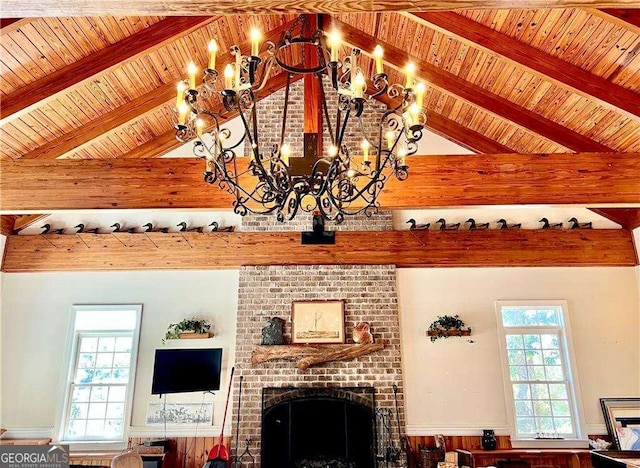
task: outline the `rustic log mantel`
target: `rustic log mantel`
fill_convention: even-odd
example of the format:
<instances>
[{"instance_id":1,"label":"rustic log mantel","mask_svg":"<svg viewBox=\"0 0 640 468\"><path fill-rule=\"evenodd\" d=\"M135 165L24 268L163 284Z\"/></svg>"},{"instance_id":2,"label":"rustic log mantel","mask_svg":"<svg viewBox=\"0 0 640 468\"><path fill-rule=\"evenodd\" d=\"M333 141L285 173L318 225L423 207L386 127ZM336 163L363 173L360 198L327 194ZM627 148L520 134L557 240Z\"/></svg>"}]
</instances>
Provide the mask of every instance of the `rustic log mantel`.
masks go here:
<instances>
[{"instance_id":1,"label":"rustic log mantel","mask_svg":"<svg viewBox=\"0 0 640 468\"><path fill-rule=\"evenodd\" d=\"M328 362L344 360L351 360L357 357L367 355L385 348L385 343L375 343L373 344L317 345L284 345L258 346L253 349L252 356L252 365L256 365L264 362L281 359L290 360L297 360L297 368L304 371L312 366Z\"/></svg>"}]
</instances>

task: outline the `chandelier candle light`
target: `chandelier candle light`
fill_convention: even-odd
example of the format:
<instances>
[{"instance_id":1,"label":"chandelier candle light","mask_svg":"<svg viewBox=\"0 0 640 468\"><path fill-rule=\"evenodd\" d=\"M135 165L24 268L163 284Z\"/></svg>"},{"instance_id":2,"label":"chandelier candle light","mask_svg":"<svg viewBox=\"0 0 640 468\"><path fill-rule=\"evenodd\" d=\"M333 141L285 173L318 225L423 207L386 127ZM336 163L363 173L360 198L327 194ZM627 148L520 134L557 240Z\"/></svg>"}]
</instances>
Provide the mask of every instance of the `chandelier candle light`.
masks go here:
<instances>
[{"instance_id":1,"label":"chandelier candle light","mask_svg":"<svg viewBox=\"0 0 640 468\"><path fill-rule=\"evenodd\" d=\"M340 59L341 38L338 31L329 32L326 43L322 32L311 27L306 15L301 15L283 35L278 44L268 41L261 44L261 34L256 29L250 32L250 56L244 56L236 44L230 50L234 60L225 65L220 82L216 64L219 43L213 38L208 46L209 60L200 83L196 83L197 68L192 60L187 67L188 79L178 83L174 119L177 139L184 143L195 138L194 154L206 160L204 179L235 196L234 211L243 216L250 212L262 214L275 213L279 221L294 219L299 210L307 212L319 211L325 219L343 222L344 216L362 213L370 217L379 210L378 197L390 175L394 175L399 181L407 180L408 172L405 156L415 153L426 121L426 114L422 108L425 90L424 84L415 82L415 65L407 64L405 85L389 84L383 65L383 49L378 45L371 53L376 69L368 89L364 71L357 65L361 50L353 48L350 55ZM284 141L291 84L295 75L314 75L319 82L318 98L331 141L326 156L316 155L309 168L302 172L294 162L306 159L291 154L290 142ZM278 142L267 149L259 140L260 116L256 96L277 67L287 73L282 120ZM362 119L366 105L385 93L392 99L398 98L397 106L380 111L371 109L377 119L376 135L365 135ZM220 99L226 111L238 113L243 125L242 135L234 135L223 123L219 113L213 112ZM363 135L360 147L350 148L344 138L351 127ZM323 80L325 76L337 94L337 101L330 107L324 92ZM248 145L250 154L248 164L241 164L236 153L242 143Z\"/></svg>"}]
</instances>

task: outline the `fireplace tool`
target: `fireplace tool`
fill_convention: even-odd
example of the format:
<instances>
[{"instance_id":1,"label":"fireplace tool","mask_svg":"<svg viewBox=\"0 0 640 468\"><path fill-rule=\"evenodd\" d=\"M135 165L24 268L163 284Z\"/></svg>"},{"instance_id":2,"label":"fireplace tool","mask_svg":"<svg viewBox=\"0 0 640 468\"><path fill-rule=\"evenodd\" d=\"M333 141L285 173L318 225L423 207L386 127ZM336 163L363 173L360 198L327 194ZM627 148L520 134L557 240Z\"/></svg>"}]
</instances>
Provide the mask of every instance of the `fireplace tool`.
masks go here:
<instances>
[{"instance_id":1,"label":"fireplace tool","mask_svg":"<svg viewBox=\"0 0 640 468\"><path fill-rule=\"evenodd\" d=\"M224 427L226 420L228 405L231 392L234 371L234 367L232 367L230 376L227 396L225 404L225 408L219 442L213 447L209 453L209 457L203 468L228 468L230 465L229 453L227 448L223 443Z\"/></svg>"},{"instance_id":2,"label":"fireplace tool","mask_svg":"<svg viewBox=\"0 0 640 468\"><path fill-rule=\"evenodd\" d=\"M377 421L377 430L378 438L377 442L378 450L376 457L380 466L390 467L390 463L394 463L398 461L400 457L400 450L396 448L393 442L392 425L392 412L390 408L376 408L375 412Z\"/></svg>"},{"instance_id":3,"label":"fireplace tool","mask_svg":"<svg viewBox=\"0 0 640 468\"><path fill-rule=\"evenodd\" d=\"M233 464L234 468L237 468L239 463L238 451L239 449L239 433L241 414L242 389L243 380L243 376L240 376L239 383L239 390L237 410L237 415L236 434L234 448L234 462Z\"/></svg>"},{"instance_id":4,"label":"fireplace tool","mask_svg":"<svg viewBox=\"0 0 640 468\"><path fill-rule=\"evenodd\" d=\"M255 459L250 450L250 446L252 442L252 438L248 438L244 441L246 446L244 452L240 455L239 460L240 464L244 462L245 457L247 457L249 461L249 465L247 465L251 468L255 468Z\"/></svg>"},{"instance_id":5,"label":"fireplace tool","mask_svg":"<svg viewBox=\"0 0 640 468\"><path fill-rule=\"evenodd\" d=\"M400 438L400 444L405 455L406 459L406 464L400 462L400 466L407 466L410 468L417 468L420 464L419 459L410 444L406 435L402 436L400 415L397 396L398 388L396 384L393 384L392 389L393 389L395 406L396 418L399 440ZM401 453L398 449L398 459Z\"/></svg>"}]
</instances>

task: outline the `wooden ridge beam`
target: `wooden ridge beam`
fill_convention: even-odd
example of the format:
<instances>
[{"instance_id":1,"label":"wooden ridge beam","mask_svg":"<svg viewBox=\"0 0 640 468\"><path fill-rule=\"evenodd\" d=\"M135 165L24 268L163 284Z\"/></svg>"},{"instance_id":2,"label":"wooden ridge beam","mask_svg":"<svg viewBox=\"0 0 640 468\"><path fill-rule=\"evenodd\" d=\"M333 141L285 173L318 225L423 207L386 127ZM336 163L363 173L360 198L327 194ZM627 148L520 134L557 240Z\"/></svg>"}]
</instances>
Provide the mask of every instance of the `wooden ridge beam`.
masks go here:
<instances>
[{"instance_id":1,"label":"wooden ridge beam","mask_svg":"<svg viewBox=\"0 0 640 468\"><path fill-rule=\"evenodd\" d=\"M155 89L89 123L59 137L23 155L24 159L54 159L63 156L72 151L78 151L88 146L96 139L109 132L140 118L144 115L165 104L171 100L175 100L176 90L176 83L170 82ZM280 37L291 25L294 21L290 21L264 34L264 41L277 41ZM226 65L234 61L234 57L229 53L218 56L218 69L223 70ZM166 148L166 136L155 142L158 148ZM247 40L239 45L242 50L248 49L251 41ZM129 157L136 157L139 151L135 150ZM139 153L147 154L144 148ZM223 111L221 104L218 110Z\"/></svg>"},{"instance_id":2,"label":"wooden ridge beam","mask_svg":"<svg viewBox=\"0 0 640 468\"><path fill-rule=\"evenodd\" d=\"M627 8L629 9L621 8L608 8L599 10L608 15L617 18L621 23L625 23L627 27L632 26L636 27L631 29L635 31L640 31L640 8L638 8L638 4L636 4L635 8Z\"/></svg>"},{"instance_id":3,"label":"wooden ridge beam","mask_svg":"<svg viewBox=\"0 0 640 468\"><path fill-rule=\"evenodd\" d=\"M22 26L29 23L34 18L2 18L0 21L0 34L3 35L13 32L20 28Z\"/></svg>"},{"instance_id":4,"label":"wooden ridge beam","mask_svg":"<svg viewBox=\"0 0 640 468\"><path fill-rule=\"evenodd\" d=\"M62 92L114 67L118 66L123 62L131 60L143 54L147 54L175 39L188 34L216 19L209 16L204 17L193 16L191 17L173 17L165 19L77 61L15 91L4 98L0 114L1 123L3 124L28 112L34 108L45 104Z\"/></svg>"},{"instance_id":5,"label":"wooden ridge beam","mask_svg":"<svg viewBox=\"0 0 640 468\"><path fill-rule=\"evenodd\" d=\"M328 265L334 264L361 265L393 264L402 267L558 266L634 266L637 262L631 234L629 230L519 230L336 232L336 245L302 245L300 233L290 232L246 233L140 233L54 235L8 236L4 267L5 272L91 270L202 269L236 268L246 265Z\"/></svg>"},{"instance_id":6,"label":"wooden ridge beam","mask_svg":"<svg viewBox=\"0 0 640 468\"><path fill-rule=\"evenodd\" d=\"M415 209L419 208L486 205L550 204L571 204L589 207L600 204L620 205L625 204L640 205L640 185L637 177L640 172L640 153L556 153L550 154L496 154L412 156L407 159L410 177L404 183L390 177L379 199L382 209ZM233 196L215 186L208 186L202 181L203 162L194 158L118 159L111 160L21 160L3 163L0 179L3 212L8 214L87 209L145 209L168 208L230 209ZM239 157L238 172L245 172L249 158Z\"/></svg>"},{"instance_id":7,"label":"wooden ridge beam","mask_svg":"<svg viewBox=\"0 0 640 468\"><path fill-rule=\"evenodd\" d=\"M565 87L569 87L582 96L595 100L632 118L640 117L640 94L622 87L551 55L454 12L423 12L408 16L414 19L419 18L421 22L448 35L452 35L466 43L484 50L501 56L520 66L527 68L538 76Z\"/></svg>"},{"instance_id":8,"label":"wooden ridge beam","mask_svg":"<svg viewBox=\"0 0 640 468\"><path fill-rule=\"evenodd\" d=\"M0 215L0 234L7 236L11 235L13 233L16 219L19 217L15 215Z\"/></svg>"},{"instance_id":9,"label":"wooden ridge beam","mask_svg":"<svg viewBox=\"0 0 640 468\"><path fill-rule=\"evenodd\" d=\"M385 52L385 61L398 70L402 70L407 62L411 61L415 63L417 68L416 77L459 97L465 101L482 108L495 115L574 151L589 151L608 152L612 149L566 127L545 118L483 88L465 80L422 59L411 55L407 52L387 43L378 40L374 37L335 18L323 22L324 29L335 27L341 31L343 42L360 49L369 55L377 44L381 45Z\"/></svg>"},{"instance_id":10,"label":"wooden ridge beam","mask_svg":"<svg viewBox=\"0 0 640 468\"><path fill-rule=\"evenodd\" d=\"M163 0L159 1L139 0L102 0L98 2L80 2L73 0L3 0L2 17L33 16L82 16L181 15L234 14L305 13L400 11L412 11L477 9L521 8L525 9L583 7L601 8L610 7L637 7L637 0L253 0L249 2L240 2L233 0Z\"/></svg>"}]
</instances>

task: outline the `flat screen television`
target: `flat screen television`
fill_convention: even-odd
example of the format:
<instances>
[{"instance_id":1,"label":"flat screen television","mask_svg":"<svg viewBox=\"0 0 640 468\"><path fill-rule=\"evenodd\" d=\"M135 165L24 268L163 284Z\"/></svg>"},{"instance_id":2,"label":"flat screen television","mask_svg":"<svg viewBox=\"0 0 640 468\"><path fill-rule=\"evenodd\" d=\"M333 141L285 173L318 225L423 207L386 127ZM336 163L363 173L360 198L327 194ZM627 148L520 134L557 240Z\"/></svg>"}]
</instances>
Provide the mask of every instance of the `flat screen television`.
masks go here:
<instances>
[{"instance_id":1,"label":"flat screen television","mask_svg":"<svg viewBox=\"0 0 640 468\"><path fill-rule=\"evenodd\" d=\"M209 391L219 390L220 383L222 348L197 349L164 349L156 350L152 386L152 394L162 394L188 392Z\"/></svg>"}]
</instances>

